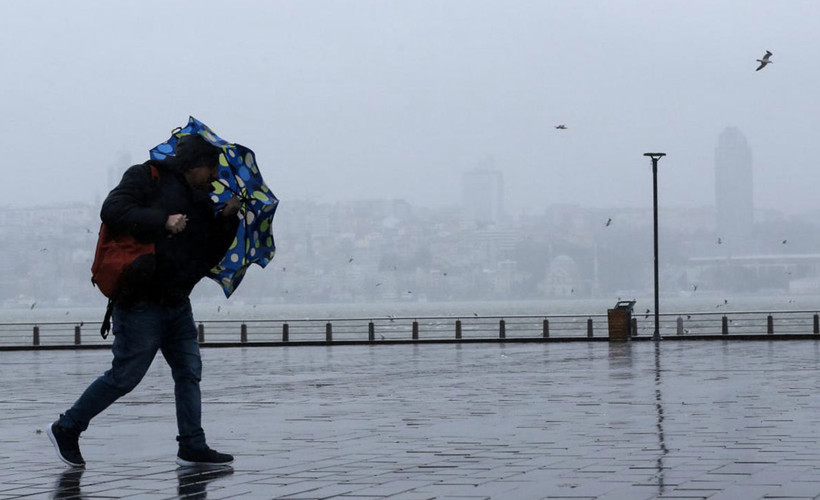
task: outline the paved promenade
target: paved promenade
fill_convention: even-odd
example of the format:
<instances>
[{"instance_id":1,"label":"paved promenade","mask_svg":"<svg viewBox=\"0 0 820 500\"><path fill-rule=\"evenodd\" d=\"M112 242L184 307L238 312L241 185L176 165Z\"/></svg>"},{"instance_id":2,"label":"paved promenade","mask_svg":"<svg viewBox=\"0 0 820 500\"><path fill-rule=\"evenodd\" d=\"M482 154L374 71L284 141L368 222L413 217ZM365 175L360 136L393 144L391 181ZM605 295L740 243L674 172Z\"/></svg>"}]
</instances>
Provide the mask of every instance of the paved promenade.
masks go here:
<instances>
[{"instance_id":1,"label":"paved promenade","mask_svg":"<svg viewBox=\"0 0 820 500\"><path fill-rule=\"evenodd\" d=\"M141 386L96 419L80 441L88 467L79 471L66 468L57 458L44 430L110 362L107 351L0 352L0 498L244 498L376 500L469 499L699 499L820 499L820 341L669 341L660 342L437 345L405 345L205 349L203 386L204 422L211 446L237 455L233 469L210 471L178 469L174 463L176 430L170 370L158 358Z\"/></svg>"}]
</instances>

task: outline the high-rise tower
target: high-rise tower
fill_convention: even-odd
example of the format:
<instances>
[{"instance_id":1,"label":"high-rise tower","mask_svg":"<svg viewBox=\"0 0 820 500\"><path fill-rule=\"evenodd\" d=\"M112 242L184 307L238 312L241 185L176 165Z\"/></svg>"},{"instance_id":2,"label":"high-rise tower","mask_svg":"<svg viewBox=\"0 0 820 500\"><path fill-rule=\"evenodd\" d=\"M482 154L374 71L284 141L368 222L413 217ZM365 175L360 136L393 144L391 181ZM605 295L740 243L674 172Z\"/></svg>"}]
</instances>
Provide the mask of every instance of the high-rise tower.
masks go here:
<instances>
[{"instance_id":1,"label":"high-rise tower","mask_svg":"<svg viewBox=\"0 0 820 500\"><path fill-rule=\"evenodd\" d=\"M745 136L735 127L728 127L720 134L715 152L715 188L718 236L728 245L735 248L750 238L754 222L752 154Z\"/></svg>"},{"instance_id":2,"label":"high-rise tower","mask_svg":"<svg viewBox=\"0 0 820 500\"><path fill-rule=\"evenodd\" d=\"M462 174L462 202L469 219L481 226L497 224L504 216L503 185L503 176L501 172L492 168L491 163L484 168L475 169Z\"/></svg>"}]
</instances>

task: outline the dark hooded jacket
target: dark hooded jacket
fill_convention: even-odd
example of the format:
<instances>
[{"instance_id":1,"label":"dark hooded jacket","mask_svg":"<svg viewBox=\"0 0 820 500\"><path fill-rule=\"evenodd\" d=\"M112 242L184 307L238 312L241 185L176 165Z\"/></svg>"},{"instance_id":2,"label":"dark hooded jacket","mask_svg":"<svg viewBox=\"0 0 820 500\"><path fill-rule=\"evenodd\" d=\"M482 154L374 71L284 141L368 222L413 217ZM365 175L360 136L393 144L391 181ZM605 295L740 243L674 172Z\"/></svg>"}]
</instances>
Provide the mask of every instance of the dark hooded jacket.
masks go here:
<instances>
[{"instance_id":1,"label":"dark hooded jacket","mask_svg":"<svg viewBox=\"0 0 820 500\"><path fill-rule=\"evenodd\" d=\"M177 305L185 302L195 285L223 258L234 239L239 221L236 216L225 217L214 213L214 205L208 193L191 187L180 169L165 162L149 161L144 164L134 165L127 170L118 186L111 191L102 205L101 220L115 233L128 232L142 242L156 243L156 256L144 256L135 261L121 288L116 302L126 306L141 300L150 300L165 305ZM185 230L172 235L165 228L168 215L183 214L188 218ZM149 164L155 166L159 173L159 178L153 180Z\"/></svg>"}]
</instances>

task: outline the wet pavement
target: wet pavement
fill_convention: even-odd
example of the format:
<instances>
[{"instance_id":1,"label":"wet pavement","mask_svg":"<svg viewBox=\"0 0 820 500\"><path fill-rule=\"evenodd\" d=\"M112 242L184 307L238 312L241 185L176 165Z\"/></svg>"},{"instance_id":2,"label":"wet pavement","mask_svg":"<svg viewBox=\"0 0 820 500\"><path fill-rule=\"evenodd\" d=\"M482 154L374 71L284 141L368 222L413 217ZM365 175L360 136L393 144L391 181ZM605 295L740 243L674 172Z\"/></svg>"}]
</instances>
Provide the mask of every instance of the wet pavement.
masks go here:
<instances>
[{"instance_id":1,"label":"wet pavement","mask_svg":"<svg viewBox=\"0 0 820 500\"><path fill-rule=\"evenodd\" d=\"M237 456L232 470L179 469L175 464L176 436L171 373L160 357L139 387L95 419L79 441L88 466L83 470L68 469L58 460L44 430L110 362L107 351L0 351L0 498L251 498L376 500L469 499L627 499L672 498L693 499L820 498L820 341L795 341L722 341L602 343L464 344L214 348L204 350L203 419L211 446Z\"/></svg>"}]
</instances>

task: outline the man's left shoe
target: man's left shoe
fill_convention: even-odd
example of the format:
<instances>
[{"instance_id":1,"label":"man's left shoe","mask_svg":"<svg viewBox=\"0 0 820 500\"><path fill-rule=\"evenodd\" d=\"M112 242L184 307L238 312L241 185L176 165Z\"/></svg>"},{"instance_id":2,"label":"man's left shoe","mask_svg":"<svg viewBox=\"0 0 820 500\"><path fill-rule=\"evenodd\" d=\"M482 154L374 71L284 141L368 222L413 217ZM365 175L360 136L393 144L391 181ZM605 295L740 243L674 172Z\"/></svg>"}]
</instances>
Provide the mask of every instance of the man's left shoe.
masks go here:
<instances>
[{"instance_id":1,"label":"man's left shoe","mask_svg":"<svg viewBox=\"0 0 820 500\"><path fill-rule=\"evenodd\" d=\"M195 466L226 466L232 464L234 459L232 455L221 453L209 448L201 450L194 450L184 446L180 445L176 461L178 465L186 467Z\"/></svg>"},{"instance_id":2,"label":"man's left shoe","mask_svg":"<svg viewBox=\"0 0 820 500\"><path fill-rule=\"evenodd\" d=\"M78 442L79 436L78 432L60 426L55 422L47 426L47 435L54 446L59 458L65 463L73 467L85 467L85 462L81 454Z\"/></svg>"}]
</instances>

